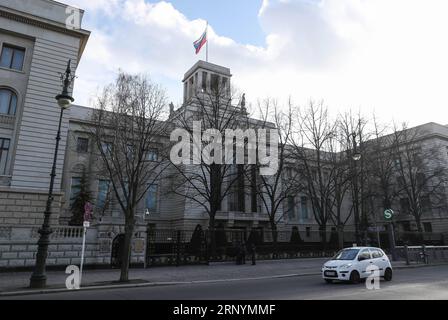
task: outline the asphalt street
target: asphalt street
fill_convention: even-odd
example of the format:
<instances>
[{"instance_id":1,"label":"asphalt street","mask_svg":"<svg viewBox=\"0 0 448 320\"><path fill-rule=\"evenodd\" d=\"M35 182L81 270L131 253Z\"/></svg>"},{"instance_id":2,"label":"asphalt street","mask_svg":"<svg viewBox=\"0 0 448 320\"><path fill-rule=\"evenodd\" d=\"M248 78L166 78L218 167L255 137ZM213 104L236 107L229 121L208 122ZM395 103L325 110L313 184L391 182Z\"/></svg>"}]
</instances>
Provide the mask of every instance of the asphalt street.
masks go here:
<instances>
[{"instance_id":1,"label":"asphalt street","mask_svg":"<svg viewBox=\"0 0 448 320\"><path fill-rule=\"evenodd\" d=\"M156 300L221 300L225 299L240 300L254 300L261 299L265 300L338 299L360 300L381 299L448 299L448 265L418 268L400 269L394 271L394 279L390 282L381 281L379 290L367 290L365 283L355 284L339 283L327 284L318 276L307 276L252 280L227 281L207 283L201 283L120 289L110 289L86 291L70 291L59 293L6 297L2 299L43 299L72 300L81 299Z\"/></svg>"}]
</instances>

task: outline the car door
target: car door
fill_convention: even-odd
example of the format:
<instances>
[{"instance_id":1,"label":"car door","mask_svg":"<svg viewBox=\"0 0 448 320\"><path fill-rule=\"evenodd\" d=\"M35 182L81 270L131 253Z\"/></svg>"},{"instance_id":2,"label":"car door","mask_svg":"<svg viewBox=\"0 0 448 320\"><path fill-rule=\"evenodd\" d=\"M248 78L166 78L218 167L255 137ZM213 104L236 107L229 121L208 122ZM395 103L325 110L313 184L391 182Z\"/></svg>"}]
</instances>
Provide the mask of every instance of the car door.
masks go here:
<instances>
[{"instance_id":1,"label":"car door","mask_svg":"<svg viewBox=\"0 0 448 320\"><path fill-rule=\"evenodd\" d=\"M367 267L374 263L373 262L370 251L369 249L364 249L359 253L358 258L358 269L360 273L360 276L363 278L367 277L370 273L367 272Z\"/></svg>"},{"instance_id":2,"label":"car door","mask_svg":"<svg viewBox=\"0 0 448 320\"><path fill-rule=\"evenodd\" d=\"M388 264L386 258L381 250L377 249L371 249L372 253L372 260L373 260L375 265L378 266L380 273L381 277L382 276L384 275L384 272Z\"/></svg>"}]
</instances>

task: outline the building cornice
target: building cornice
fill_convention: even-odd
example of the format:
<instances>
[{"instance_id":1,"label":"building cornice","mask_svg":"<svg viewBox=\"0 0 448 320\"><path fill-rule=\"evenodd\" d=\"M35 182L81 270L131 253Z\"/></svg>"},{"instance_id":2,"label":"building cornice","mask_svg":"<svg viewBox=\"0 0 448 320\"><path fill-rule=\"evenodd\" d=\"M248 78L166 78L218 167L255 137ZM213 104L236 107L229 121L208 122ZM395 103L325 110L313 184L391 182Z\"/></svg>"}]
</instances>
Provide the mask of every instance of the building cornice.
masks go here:
<instances>
[{"instance_id":1,"label":"building cornice","mask_svg":"<svg viewBox=\"0 0 448 320\"><path fill-rule=\"evenodd\" d=\"M39 17L26 13L2 6L0 4L0 17L1 17L18 22L38 27L44 29L66 34L80 39L80 45L78 53L78 60L80 59L87 43L88 39L90 35L90 31L82 29L77 30L73 30L66 28L66 26L60 23L44 18Z\"/></svg>"}]
</instances>

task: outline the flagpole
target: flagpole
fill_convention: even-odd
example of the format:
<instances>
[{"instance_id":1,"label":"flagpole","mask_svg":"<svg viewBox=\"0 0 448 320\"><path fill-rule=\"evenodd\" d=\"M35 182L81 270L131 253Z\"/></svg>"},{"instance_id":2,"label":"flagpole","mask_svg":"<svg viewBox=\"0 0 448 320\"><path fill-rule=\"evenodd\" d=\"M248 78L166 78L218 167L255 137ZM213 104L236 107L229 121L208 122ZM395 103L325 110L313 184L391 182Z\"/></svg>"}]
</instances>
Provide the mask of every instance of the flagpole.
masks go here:
<instances>
[{"instance_id":1,"label":"flagpole","mask_svg":"<svg viewBox=\"0 0 448 320\"><path fill-rule=\"evenodd\" d=\"M208 62L208 45L209 41L208 34L208 22L207 20L206 33L207 40L206 45L206 62Z\"/></svg>"}]
</instances>

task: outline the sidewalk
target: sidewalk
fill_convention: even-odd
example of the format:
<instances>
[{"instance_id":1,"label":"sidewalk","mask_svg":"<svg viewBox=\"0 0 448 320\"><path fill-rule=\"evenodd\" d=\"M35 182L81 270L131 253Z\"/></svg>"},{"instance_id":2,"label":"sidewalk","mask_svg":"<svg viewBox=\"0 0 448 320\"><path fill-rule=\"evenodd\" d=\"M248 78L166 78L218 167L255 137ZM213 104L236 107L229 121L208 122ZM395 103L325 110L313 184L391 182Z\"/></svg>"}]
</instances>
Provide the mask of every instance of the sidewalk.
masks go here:
<instances>
[{"instance_id":1,"label":"sidewalk","mask_svg":"<svg viewBox=\"0 0 448 320\"><path fill-rule=\"evenodd\" d=\"M256 265L252 266L250 261L246 261L246 265L236 265L232 263L213 263L209 265L200 265L173 267L156 267L144 269L130 269L130 283L124 284L130 287L144 285L164 285L194 282L204 282L245 280L261 278L289 277L311 275L319 275L323 264L328 258L310 258L308 259L274 260L258 261ZM37 292L28 288L31 272L0 273L0 296L14 292ZM123 285L115 282L119 279L120 271L116 269L88 270L83 271L82 288L105 286ZM48 271L47 276L47 290L37 290L43 292L49 290L65 289L65 280L68 275L63 271ZM414 265L406 266L404 261L393 262L394 268L405 268L422 266L424 265Z\"/></svg>"}]
</instances>

